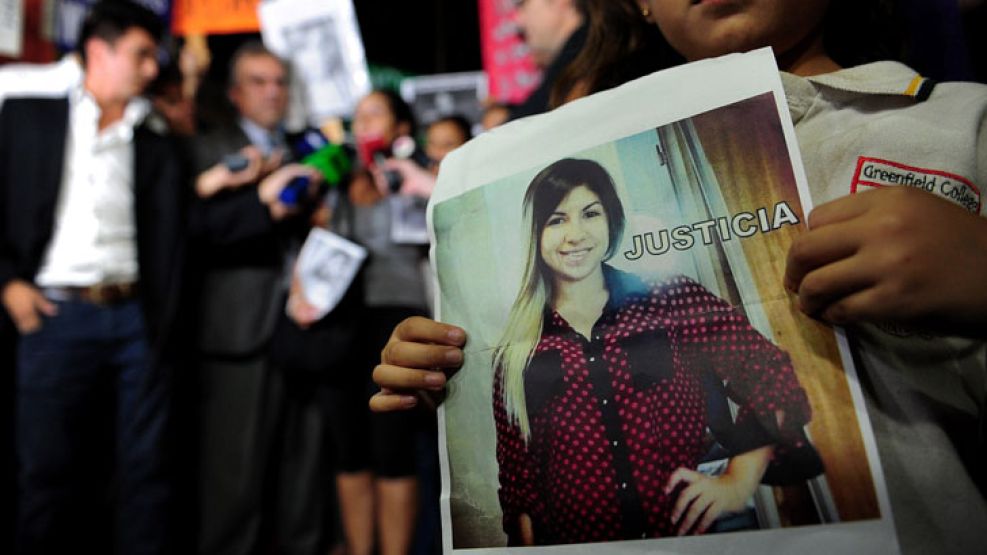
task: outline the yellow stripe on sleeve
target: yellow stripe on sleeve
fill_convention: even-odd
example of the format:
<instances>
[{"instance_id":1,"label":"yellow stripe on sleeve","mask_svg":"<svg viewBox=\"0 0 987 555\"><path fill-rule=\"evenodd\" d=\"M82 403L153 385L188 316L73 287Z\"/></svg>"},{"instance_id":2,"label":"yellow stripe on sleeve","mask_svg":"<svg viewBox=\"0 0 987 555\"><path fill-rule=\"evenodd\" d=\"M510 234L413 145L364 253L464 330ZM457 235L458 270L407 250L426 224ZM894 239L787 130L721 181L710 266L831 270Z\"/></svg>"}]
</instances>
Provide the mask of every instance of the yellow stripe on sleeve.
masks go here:
<instances>
[{"instance_id":1,"label":"yellow stripe on sleeve","mask_svg":"<svg viewBox=\"0 0 987 555\"><path fill-rule=\"evenodd\" d=\"M905 95L910 96L915 96L917 93L922 83L925 79L920 75L916 75L909 84L904 92Z\"/></svg>"}]
</instances>

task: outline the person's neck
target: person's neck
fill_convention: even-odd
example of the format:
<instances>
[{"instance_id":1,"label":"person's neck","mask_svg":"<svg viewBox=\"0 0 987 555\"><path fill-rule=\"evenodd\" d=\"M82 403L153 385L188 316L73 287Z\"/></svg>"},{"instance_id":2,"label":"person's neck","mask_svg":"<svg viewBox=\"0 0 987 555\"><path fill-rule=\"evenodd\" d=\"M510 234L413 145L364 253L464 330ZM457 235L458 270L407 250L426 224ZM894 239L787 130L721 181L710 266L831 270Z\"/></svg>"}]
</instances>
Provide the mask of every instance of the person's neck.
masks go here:
<instances>
[{"instance_id":1,"label":"person's neck","mask_svg":"<svg viewBox=\"0 0 987 555\"><path fill-rule=\"evenodd\" d=\"M808 77L837 71L841 68L828 54L825 50L821 33L813 33L798 44L777 56L778 65L781 70L804 77Z\"/></svg>"},{"instance_id":2,"label":"person's neck","mask_svg":"<svg viewBox=\"0 0 987 555\"><path fill-rule=\"evenodd\" d=\"M599 270L579 281L554 280L553 307L578 333L588 338L595 323L599 318L608 300L608 294L601 266Z\"/></svg>"},{"instance_id":3,"label":"person's neck","mask_svg":"<svg viewBox=\"0 0 987 555\"><path fill-rule=\"evenodd\" d=\"M122 119L130 99L124 98L120 98L101 87L99 81L87 77L84 85L85 89L93 98L100 111L100 115L98 125L98 130L101 131Z\"/></svg>"},{"instance_id":4,"label":"person's neck","mask_svg":"<svg viewBox=\"0 0 987 555\"><path fill-rule=\"evenodd\" d=\"M281 127L279 123L270 126L262 124L246 116L241 115L240 120L242 124L266 133L270 136L275 136L280 131Z\"/></svg>"}]
</instances>

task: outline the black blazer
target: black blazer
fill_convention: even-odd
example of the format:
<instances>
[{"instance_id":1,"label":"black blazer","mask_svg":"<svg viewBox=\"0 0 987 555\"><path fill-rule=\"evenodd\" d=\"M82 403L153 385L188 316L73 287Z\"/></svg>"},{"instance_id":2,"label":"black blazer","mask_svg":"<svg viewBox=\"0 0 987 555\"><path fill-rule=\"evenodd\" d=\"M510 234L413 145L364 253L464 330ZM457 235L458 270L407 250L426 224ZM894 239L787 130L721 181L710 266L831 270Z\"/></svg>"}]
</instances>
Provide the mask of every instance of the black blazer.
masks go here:
<instances>
[{"instance_id":1,"label":"black blazer","mask_svg":"<svg viewBox=\"0 0 987 555\"><path fill-rule=\"evenodd\" d=\"M265 356L277 321L284 308L283 276L288 227L283 223L271 225L267 232L237 245L225 245L220 248L204 248L197 260L201 275L200 305L196 315L198 326L197 346L204 360L218 359L225 367L232 363L252 364ZM230 123L191 140L190 157L194 174L198 175L222 160L225 155L237 152L251 143L238 124ZM231 190L218 191L214 199L229 199L244 195L256 195L257 185L250 184ZM248 304L243 299L252 299Z\"/></svg>"},{"instance_id":2,"label":"black blazer","mask_svg":"<svg viewBox=\"0 0 987 555\"><path fill-rule=\"evenodd\" d=\"M206 201L195 201L178 145L173 139L140 126L134 134L134 190L140 293L153 354L166 357L179 329L190 322L180 320L180 309L184 302L187 245L204 241L221 243L245 240L269 226L267 211L256 196L242 196L230 201L212 204L205 210ZM7 99L0 110L0 291L12 278L33 282L53 232L55 213L63 170L69 106L67 98Z\"/></svg>"}]
</instances>

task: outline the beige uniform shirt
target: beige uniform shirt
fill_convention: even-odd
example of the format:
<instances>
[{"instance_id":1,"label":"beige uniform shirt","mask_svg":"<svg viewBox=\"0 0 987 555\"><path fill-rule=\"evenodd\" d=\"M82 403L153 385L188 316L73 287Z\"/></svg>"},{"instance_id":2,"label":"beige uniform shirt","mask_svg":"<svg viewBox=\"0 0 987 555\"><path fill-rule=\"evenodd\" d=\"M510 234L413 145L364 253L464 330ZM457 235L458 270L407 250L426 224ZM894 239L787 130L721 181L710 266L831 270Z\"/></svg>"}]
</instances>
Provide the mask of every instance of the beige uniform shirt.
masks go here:
<instances>
[{"instance_id":1,"label":"beige uniform shirt","mask_svg":"<svg viewBox=\"0 0 987 555\"><path fill-rule=\"evenodd\" d=\"M886 479L899 540L905 553L983 553L987 548L987 419L987 343L968 339L930 336L899 328L868 326L849 331ZM987 187L987 86L967 83L931 83L906 66L893 62L880 62L807 79L782 74L814 205L875 187L906 186L921 188L952 201L984 217L984 194ZM965 271L957 266L942 271Z\"/></svg>"}]
</instances>

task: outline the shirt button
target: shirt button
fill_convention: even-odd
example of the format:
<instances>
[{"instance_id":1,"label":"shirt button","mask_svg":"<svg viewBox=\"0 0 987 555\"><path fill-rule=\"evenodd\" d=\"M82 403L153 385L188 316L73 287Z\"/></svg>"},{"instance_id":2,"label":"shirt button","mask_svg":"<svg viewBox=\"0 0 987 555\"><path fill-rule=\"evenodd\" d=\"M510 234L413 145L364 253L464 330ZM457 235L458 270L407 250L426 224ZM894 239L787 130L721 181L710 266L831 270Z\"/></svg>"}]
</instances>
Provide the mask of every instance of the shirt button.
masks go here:
<instances>
[{"instance_id":1,"label":"shirt button","mask_svg":"<svg viewBox=\"0 0 987 555\"><path fill-rule=\"evenodd\" d=\"M627 484L626 482L622 482L621 485L621 489L627 489Z\"/></svg>"},{"instance_id":2,"label":"shirt button","mask_svg":"<svg viewBox=\"0 0 987 555\"><path fill-rule=\"evenodd\" d=\"M613 440L615 441L612 441L612 445L615 447L617 446L619 442L617 440Z\"/></svg>"},{"instance_id":3,"label":"shirt button","mask_svg":"<svg viewBox=\"0 0 987 555\"><path fill-rule=\"evenodd\" d=\"M591 362L595 362L595 357L590 357L589 360Z\"/></svg>"},{"instance_id":4,"label":"shirt button","mask_svg":"<svg viewBox=\"0 0 987 555\"><path fill-rule=\"evenodd\" d=\"M608 404L608 400L606 399L605 398L602 402L603 405L607 405Z\"/></svg>"}]
</instances>

